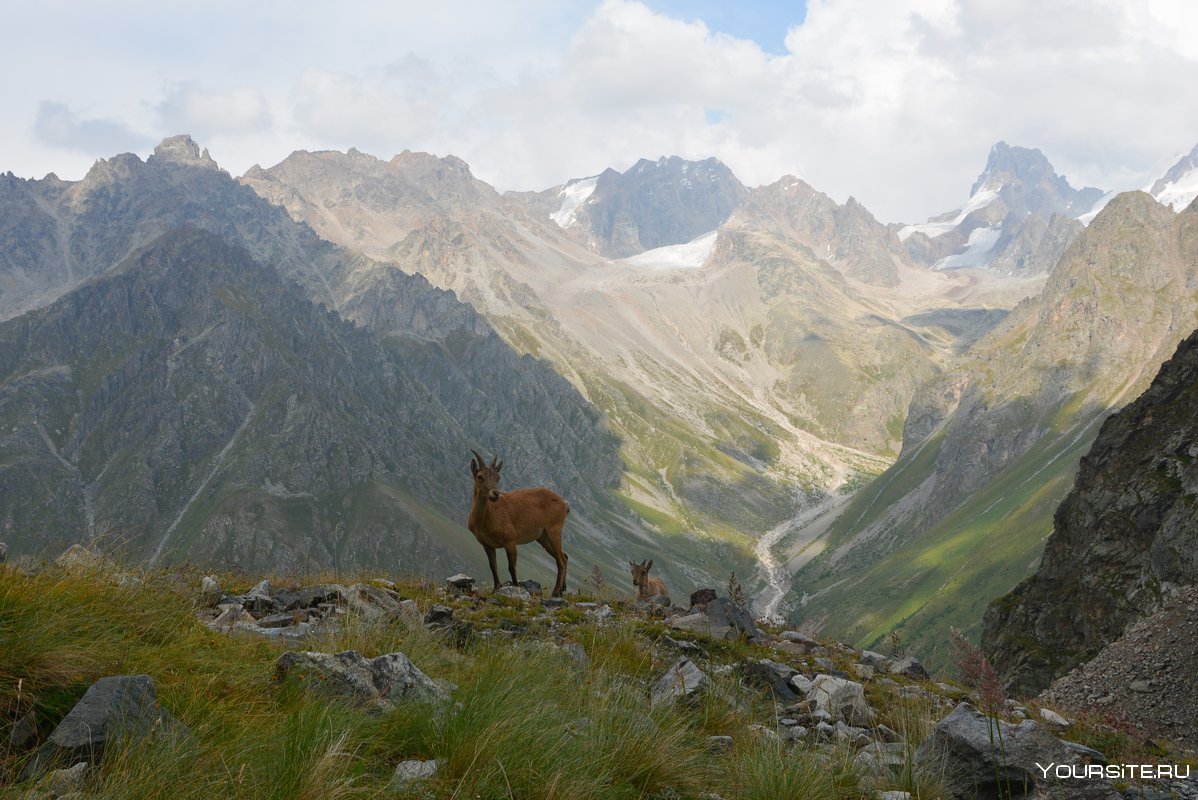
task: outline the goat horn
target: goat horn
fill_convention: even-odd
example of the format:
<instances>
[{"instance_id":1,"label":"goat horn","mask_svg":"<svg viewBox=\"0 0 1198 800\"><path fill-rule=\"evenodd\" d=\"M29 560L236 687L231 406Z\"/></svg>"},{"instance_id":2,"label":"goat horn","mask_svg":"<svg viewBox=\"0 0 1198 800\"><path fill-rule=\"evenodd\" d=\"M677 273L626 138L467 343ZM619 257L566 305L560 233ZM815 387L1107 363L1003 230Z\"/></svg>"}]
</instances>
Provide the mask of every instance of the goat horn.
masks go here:
<instances>
[{"instance_id":1,"label":"goat horn","mask_svg":"<svg viewBox=\"0 0 1198 800\"><path fill-rule=\"evenodd\" d=\"M492 461L490 465L492 468L496 468L497 462L498 461L497 456L493 456L493 457Z\"/></svg>"},{"instance_id":2,"label":"goat horn","mask_svg":"<svg viewBox=\"0 0 1198 800\"><path fill-rule=\"evenodd\" d=\"M480 466L485 465L485 459L475 450L471 449L472 454L474 455L478 462Z\"/></svg>"}]
</instances>

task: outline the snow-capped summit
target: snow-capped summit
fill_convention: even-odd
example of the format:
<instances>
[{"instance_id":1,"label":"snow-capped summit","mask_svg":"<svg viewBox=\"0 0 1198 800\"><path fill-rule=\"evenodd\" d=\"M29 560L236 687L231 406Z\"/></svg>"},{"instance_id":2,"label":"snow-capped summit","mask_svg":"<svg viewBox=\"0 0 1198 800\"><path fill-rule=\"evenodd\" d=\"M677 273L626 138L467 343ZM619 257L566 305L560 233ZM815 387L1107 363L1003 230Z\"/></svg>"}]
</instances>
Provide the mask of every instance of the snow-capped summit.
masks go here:
<instances>
[{"instance_id":1,"label":"snow-capped summit","mask_svg":"<svg viewBox=\"0 0 1198 800\"><path fill-rule=\"evenodd\" d=\"M1041 150L1011 146L1001 141L992 147L985 167L971 188L969 200L961 207L921 224L905 226L897 232L913 258L936 269L967 267L995 267L1007 272L1047 271L1072 237L1070 230L1082 227L1075 220L1089 212L1103 196L1102 190L1091 187L1075 190L1063 176L1057 174Z\"/></svg>"},{"instance_id":2,"label":"snow-capped summit","mask_svg":"<svg viewBox=\"0 0 1198 800\"><path fill-rule=\"evenodd\" d=\"M1152 184L1148 190L1158 202L1171 207L1175 212L1179 212L1190 205L1198 195L1198 144L1190 153L1183 157L1160 178Z\"/></svg>"},{"instance_id":3,"label":"snow-capped summit","mask_svg":"<svg viewBox=\"0 0 1198 800\"><path fill-rule=\"evenodd\" d=\"M624 258L658 248L684 244L712 231L724 222L749 192L727 166L715 158L692 162L672 155L655 160L642 159L622 173L609 168L597 176L570 181L558 193L550 218L571 235L609 258Z\"/></svg>"}]
</instances>

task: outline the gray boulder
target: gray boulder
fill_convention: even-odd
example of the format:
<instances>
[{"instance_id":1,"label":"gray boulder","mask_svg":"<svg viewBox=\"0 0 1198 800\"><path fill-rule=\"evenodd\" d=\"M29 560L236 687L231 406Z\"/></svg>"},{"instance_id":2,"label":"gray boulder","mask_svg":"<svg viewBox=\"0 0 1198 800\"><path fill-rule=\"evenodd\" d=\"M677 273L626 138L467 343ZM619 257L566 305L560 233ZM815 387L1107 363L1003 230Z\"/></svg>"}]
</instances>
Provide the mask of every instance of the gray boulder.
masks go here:
<instances>
[{"instance_id":1,"label":"gray boulder","mask_svg":"<svg viewBox=\"0 0 1198 800\"><path fill-rule=\"evenodd\" d=\"M291 611L308 608L315 608L324 603L336 603L345 591L345 587L335 584L327 584L301 588L294 591L285 591L275 594L276 605L280 611Z\"/></svg>"},{"instance_id":2,"label":"gray boulder","mask_svg":"<svg viewBox=\"0 0 1198 800\"><path fill-rule=\"evenodd\" d=\"M433 628L442 628L447 627L453 623L453 608L438 604L431 607L424 617L423 623L426 627Z\"/></svg>"},{"instance_id":3,"label":"gray boulder","mask_svg":"<svg viewBox=\"0 0 1198 800\"><path fill-rule=\"evenodd\" d=\"M709 678L689 658L681 657L654 683L651 693L651 705L655 707L660 705L673 703L680 700L690 700L697 697L710 686Z\"/></svg>"},{"instance_id":4,"label":"gray boulder","mask_svg":"<svg viewBox=\"0 0 1198 800\"><path fill-rule=\"evenodd\" d=\"M942 777L945 788L953 798L1050 797L1065 800L1118 800L1120 794L1106 781L1094 779L1080 780L1058 780L1050 771L1047 776L1035 765L1079 765L1104 762L1099 753L1097 757L1074 750L1055 738L1031 720L1023 720L1017 725L988 717L967 703L961 703L947 716L938 722L931 735L919 745L914 758L916 768L929 770Z\"/></svg>"},{"instance_id":5,"label":"gray boulder","mask_svg":"<svg viewBox=\"0 0 1198 800\"><path fill-rule=\"evenodd\" d=\"M296 651L284 653L276 662L276 679L281 680L292 675L299 676L308 686L331 696L344 698L373 711L388 711L402 702L440 702L448 699L448 694L401 653L391 653L368 660L353 650L334 654Z\"/></svg>"},{"instance_id":6,"label":"gray boulder","mask_svg":"<svg viewBox=\"0 0 1198 800\"><path fill-rule=\"evenodd\" d=\"M807 694L807 698L813 705L815 712L823 711L828 713L833 721L841 720L851 725L868 724L872 721L872 713L865 699L863 686L859 683L830 675L820 674L812 682L812 687Z\"/></svg>"},{"instance_id":7,"label":"gray boulder","mask_svg":"<svg viewBox=\"0 0 1198 800\"><path fill-rule=\"evenodd\" d=\"M119 737L140 737L153 733L180 733L187 730L158 704L152 678L148 674L125 676L110 676L97 680L61 721L24 771L25 778L35 775L56 762L75 763L82 761L93 763L101 758L107 744Z\"/></svg>"},{"instance_id":8,"label":"gray boulder","mask_svg":"<svg viewBox=\"0 0 1198 800\"><path fill-rule=\"evenodd\" d=\"M339 599L349 613L369 622L394 620L398 621L406 618L406 613L401 607L402 600L397 593L375 585L358 583L344 588L340 593Z\"/></svg>"},{"instance_id":9,"label":"gray boulder","mask_svg":"<svg viewBox=\"0 0 1198 800\"><path fill-rule=\"evenodd\" d=\"M883 781L900 773L911 758L910 747L905 743L872 742L859 750L854 758L854 766L859 773L878 781Z\"/></svg>"},{"instance_id":10,"label":"gray boulder","mask_svg":"<svg viewBox=\"0 0 1198 800\"><path fill-rule=\"evenodd\" d=\"M543 587L538 581L527 579L520 582L516 585L522 588L532 596L539 597L543 594Z\"/></svg>"},{"instance_id":11,"label":"gray boulder","mask_svg":"<svg viewBox=\"0 0 1198 800\"><path fill-rule=\"evenodd\" d=\"M704 605L716 599L718 595L714 589L708 588L701 588L690 595L689 601L692 608Z\"/></svg>"},{"instance_id":12,"label":"gray boulder","mask_svg":"<svg viewBox=\"0 0 1198 800\"><path fill-rule=\"evenodd\" d=\"M430 778L438 772L439 764L438 760L407 760L397 764L392 777L390 788L394 791L402 791L408 788L412 783Z\"/></svg>"},{"instance_id":13,"label":"gray boulder","mask_svg":"<svg viewBox=\"0 0 1198 800\"><path fill-rule=\"evenodd\" d=\"M476 580L472 577L463 573L458 573L446 579L447 586L452 590L458 592L469 593L473 591Z\"/></svg>"},{"instance_id":14,"label":"gray boulder","mask_svg":"<svg viewBox=\"0 0 1198 800\"><path fill-rule=\"evenodd\" d=\"M746 659L737 666L737 672L741 679L748 683L768 688L778 700L784 703L791 703L800 698L794 690L791 683L792 678L799 674L797 670L784 664L765 659L756 660Z\"/></svg>"},{"instance_id":15,"label":"gray boulder","mask_svg":"<svg viewBox=\"0 0 1198 800\"><path fill-rule=\"evenodd\" d=\"M495 591L495 596L502 597L514 601L522 603L526 603L531 601L531 593L520 585L506 585Z\"/></svg>"},{"instance_id":16,"label":"gray boulder","mask_svg":"<svg viewBox=\"0 0 1198 800\"><path fill-rule=\"evenodd\" d=\"M751 638L760 634L750 614L734 602L726 598L717 597L701 606L692 607L691 613L672 617L668 623L673 628L707 635L715 639L728 639Z\"/></svg>"},{"instance_id":17,"label":"gray boulder","mask_svg":"<svg viewBox=\"0 0 1198 800\"><path fill-rule=\"evenodd\" d=\"M910 656L906 656L891 663L888 670L891 675L896 675L913 679L926 680L930 678L929 674L922 664L916 659Z\"/></svg>"}]
</instances>

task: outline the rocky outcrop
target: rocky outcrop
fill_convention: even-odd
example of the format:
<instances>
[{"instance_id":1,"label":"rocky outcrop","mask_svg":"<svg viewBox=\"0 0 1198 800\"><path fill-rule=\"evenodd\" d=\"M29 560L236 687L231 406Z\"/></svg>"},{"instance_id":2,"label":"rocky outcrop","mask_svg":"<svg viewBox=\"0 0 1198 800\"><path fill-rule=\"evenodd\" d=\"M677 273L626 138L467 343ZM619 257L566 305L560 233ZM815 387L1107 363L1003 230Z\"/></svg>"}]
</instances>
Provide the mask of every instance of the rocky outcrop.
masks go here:
<instances>
[{"instance_id":1,"label":"rocky outcrop","mask_svg":"<svg viewBox=\"0 0 1198 800\"><path fill-rule=\"evenodd\" d=\"M610 168L597 177L592 193L574 210L569 232L577 231L586 243L609 258L622 258L663 246L684 243L719 227L749 192L725 165L713 158L693 163L675 156L652 161L643 158L622 174Z\"/></svg>"},{"instance_id":2,"label":"rocky outcrop","mask_svg":"<svg viewBox=\"0 0 1198 800\"><path fill-rule=\"evenodd\" d=\"M294 675L310 689L334 697L347 699L372 711L386 712L402 702L436 703L447 699L447 693L421 671L402 653L390 653L369 660L352 650L334 654L317 652L287 652L276 661L276 678L281 680Z\"/></svg>"},{"instance_id":3,"label":"rocky outcrop","mask_svg":"<svg viewBox=\"0 0 1198 800\"><path fill-rule=\"evenodd\" d=\"M1021 694L1033 694L1116 639L1128 625L1154 613L1182 587L1198 583L1198 385L1198 336L1197 332L1182 342L1147 390L1138 399L1106 421L1089 453L1082 459L1075 486L1057 511L1039 570L1008 595L994 602L988 609L983 644L1009 688Z\"/></svg>"},{"instance_id":4,"label":"rocky outcrop","mask_svg":"<svg viewBox=\"0 0 1198 800\"><path fill-rule=\"evenodd\" d=\"M1030 719L1016 725L985 715L967 703L963 703L937 723L931 735L919 745L914 758L917 767L943 777L945 787L951 797L961 800L986 800L1016 797L1049 797L1064 800L1119 800L1121 796L1108 781L1096 779L1057 779L1055 767L1063 765L1082 767L1105 764L1105 758L1098 752L1055 739Z\"/></svg>"}]
</instances>

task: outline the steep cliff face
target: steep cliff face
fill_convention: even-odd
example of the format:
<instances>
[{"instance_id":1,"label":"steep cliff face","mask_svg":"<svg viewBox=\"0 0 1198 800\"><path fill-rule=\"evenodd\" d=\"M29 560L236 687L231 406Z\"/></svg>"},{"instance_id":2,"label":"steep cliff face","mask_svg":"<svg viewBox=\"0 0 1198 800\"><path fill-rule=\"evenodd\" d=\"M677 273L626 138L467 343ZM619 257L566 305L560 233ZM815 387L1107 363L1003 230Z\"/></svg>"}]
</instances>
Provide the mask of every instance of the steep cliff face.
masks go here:
<instances>
[{"instance_id":1,"label":"steep cliff face","mask_svg":"<svg viewBox=\"0 0 1198 800\"><path fill-rule=\"evenodd\" d=\"M603 255L613 258L627 257L655 248L687 242L718 227L749 193L726 165L714 158L693 162L674 156L653 161L642 159L622 173L609 169L598 175L588 196L571 210L566 228L580 236L582 241ZM561 194L568 195L570 187L566 187Z\"/></svg>"},{"instance_id":2,"label":"steep cliff face","mask_svg":"<svg viewBox=\"0 0 1198 800\"><path fill-rule=\"evenodd\" d=\"M1051 680L1088 659L1121 635L1127 626L1156 612L1180 588L1198 583L1198 336L1196 332L1184 341L1141 397L1106 421L1089 453L1082 459L1075 486L1058 509L1038 572L988 608L983 644L1008 686L1020 694L1033 694L1047 687Z\"/></svg>"}]
</instances>

